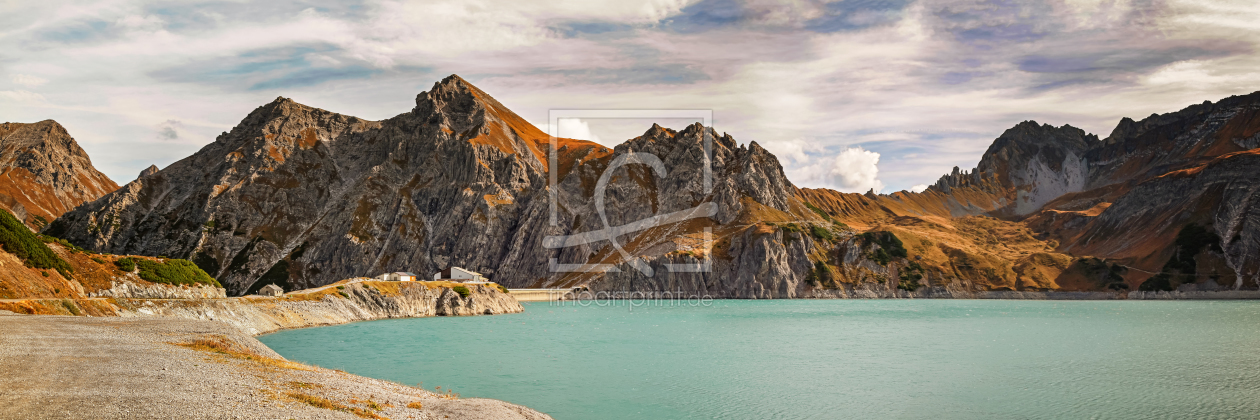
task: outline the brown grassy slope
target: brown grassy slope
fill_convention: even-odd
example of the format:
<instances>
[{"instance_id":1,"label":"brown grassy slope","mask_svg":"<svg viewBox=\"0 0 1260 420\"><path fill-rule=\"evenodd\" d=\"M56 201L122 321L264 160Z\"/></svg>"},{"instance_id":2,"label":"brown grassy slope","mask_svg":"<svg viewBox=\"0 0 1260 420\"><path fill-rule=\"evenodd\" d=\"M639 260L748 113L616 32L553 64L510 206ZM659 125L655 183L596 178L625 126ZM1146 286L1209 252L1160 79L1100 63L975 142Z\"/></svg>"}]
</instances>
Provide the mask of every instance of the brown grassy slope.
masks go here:
<instances>
[{"instance_id":1,"label":"brown grassy slope","mask_svg":"<svg viewBox=\"0 0 1260 420\"><path fill-rule=\"evenodd\" d=\"M919 262L931 278L964 281L981 290L1062 290L1073 291L1102 290L1108 285L1102 276L1076 263L1077 257L1057 250L1058 242L1031 228L1021 221L989 217L982 214L1002 211L1005 194L993 188L968 187L954 189L948 194L933 190L922 193L899 192L889 195L870 196L823 189L798 189L798 198L821 209L835 219L863 232L886 231L894 233L904 244L910 261ZM1101 210L1088 208L1087 213Z\"/></svg>"},{"instance_id":2,"label":"brown grassy slope","mask_svg":"<svg viewBox=\"0 0 1260 420\"><path fill-rule=\"evenodd\" d=\"M113 282L125 282L140 285L152 285L153 283L144 280L134 273L123 273L114 262L124 256L96 254L89 252L72 250L56 243L48 243L47 246L72 267L73 271L70 279L65 278L55 270L26 267L19 259L0 248L0 299L58 299L62 298L77 299L86 298L88 294L111 288ZM160 259L142 256L125 256L137 260L161 261Z\"/></svg>"}]
</instances>

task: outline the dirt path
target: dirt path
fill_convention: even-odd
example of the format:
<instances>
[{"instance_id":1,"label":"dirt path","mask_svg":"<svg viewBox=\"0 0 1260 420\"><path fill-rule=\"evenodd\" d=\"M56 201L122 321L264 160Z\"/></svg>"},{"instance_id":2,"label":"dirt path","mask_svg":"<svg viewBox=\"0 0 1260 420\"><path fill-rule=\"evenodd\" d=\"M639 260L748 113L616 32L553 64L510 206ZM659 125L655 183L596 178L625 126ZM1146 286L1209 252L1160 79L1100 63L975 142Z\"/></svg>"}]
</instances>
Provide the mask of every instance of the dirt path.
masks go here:
<instances>
[{"instance_id":1,"label":"dirt path","mask_svg":"<svg viewBox=\"0 0 1260 420\"><path fill-rule=\"evenodd\" d=\"M0 414L0 418L29 419L53 418L94 419L173 418L188 419L325 418L462 419L545 419L549 417L524 407L487 399L447 399L426 390L288 362L256 340L234 328L220 322L154 318L100 318L49 316L0 315ZM192 348L171 343L195 343L199 339L203 345ZM418 402L421 409L407 407Z\"/></svg>"}]
</instances>

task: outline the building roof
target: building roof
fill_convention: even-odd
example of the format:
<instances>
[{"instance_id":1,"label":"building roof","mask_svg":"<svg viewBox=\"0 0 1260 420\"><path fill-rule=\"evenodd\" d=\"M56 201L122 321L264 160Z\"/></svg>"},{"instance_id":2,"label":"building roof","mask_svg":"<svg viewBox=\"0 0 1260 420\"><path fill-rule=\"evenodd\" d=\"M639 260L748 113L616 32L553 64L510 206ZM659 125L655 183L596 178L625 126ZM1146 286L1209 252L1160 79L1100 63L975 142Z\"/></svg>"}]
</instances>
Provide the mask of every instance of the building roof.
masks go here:
<instances>
[{"instance_id":1,"label":"building roof","mask_svg":"<svg viewBox=\"0 0 1260 420\"><path fill-rule=\"evenodd\" d=\"M452 278L452 270L457 270L473 275L479 276L483 276L482 274L466 269L459 267L452 266L442 270L440 273L440 278Z\"/></svg>"}]
</instances>

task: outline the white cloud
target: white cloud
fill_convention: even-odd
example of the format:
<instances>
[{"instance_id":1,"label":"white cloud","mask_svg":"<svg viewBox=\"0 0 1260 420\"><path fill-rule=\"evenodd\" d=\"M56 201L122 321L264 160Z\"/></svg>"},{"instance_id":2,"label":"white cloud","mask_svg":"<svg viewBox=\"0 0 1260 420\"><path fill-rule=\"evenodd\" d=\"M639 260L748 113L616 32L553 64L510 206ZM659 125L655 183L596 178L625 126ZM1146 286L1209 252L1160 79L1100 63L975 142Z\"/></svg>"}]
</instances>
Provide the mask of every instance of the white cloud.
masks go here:
<instances>
[{"instance_id":1,"label":"white cloud","mask_svg":"<svg viewBox=\"0 0 1260 420\"><path fill-rule=\"evenodd\" d=\"M47 83L47 80L43 78L35 76L23 74L14 74L10 77L13 83L31 88L37 87Z\"/></svg>"},{"instance_id":2,"label":"white cloud","mask_svg":"<svg viewBox=\"0 0 1260 420\"><path fill-rule=\"evenodd\" d=\"M805 139L797 138L798 139L782 140L773 139L758 143L773 154L780 159L781 163L787 163L784 159L789 159L791 163L800 164L806 164L810 162L810 157L806 152L813 152L822 150L818 146L817 142L809 141Z\"/></svg>"},{"instance_id":3,"label":"white cloud","mask_svg":"<svg viewBox=\"0 0 1260 420\"><path fill-rule=\"evenodd\" d=\"M578 118L561 118L557 120L557 126L553 129L550 124L535 124L535 126L547 133L558 137L591 141L603 144L601 138L593 132L589 122ZM607 146L615 146L619 141Z\"/></svg>"},{"instance_id":4,"label":"white cloud","mask_svg":"<svg viewBox=\"0 0 1260 420\"><path fill-rule=\"evenodd\" d=\"M160 140L178 140L180 137L180 131L184 128L182 122L177 120L167 120L157 125L157 135Z\"/></svg>"},{"instance_id":5,"label":"white cloud","mask_svg":"<svg viewBox=\"0 0 1260 420\"><path fill-rule=\"evenodd\" d=\"M25 103L43 103L47 100L40 94L23 90L7 90L5 91L0 91L0 97L14 102Z\"/></svg>"},{"instance_id":6,"label":"white cloud","mask_svg":"<svg viewBox=\"0 0 1260 420\"><path fill-rule=\"evenodd\" d=\"M823 34L799 29L822 10L813 2L746 1L755 18L750 24L681 33L654 23L680 13L690 2L683 0L598 1L578 0L441 0L409 3L373 0L354 10L276 3L263 6L232 2L167 7L157 16L148 0L34 3L0 16L0 46L11 85L0 91L0 114L17 121L59 120L93 155L95 163L116 177L129 178L152 162L163 166L182 156L170 149L210 142L255 108L280 94L310 105L369 119L389 118L414 106L414 95L451 72L464 76L529 121L545 121L548 109L712 109L717 127L744 143L754 139L781 158L791 180L799 186L852 190L917 188L955 167L971 168L991 141L1019 120L1031 119L1057 125L1068 123L1105 136L1121 116L1139 117L1255 90L1260 80L1260 5L1238 1L1168 0L1153 9L1131 0L1051 0L1048 13L987 17L1004 9L984 2L940 0L913 2L896 24ZM1188 51L1220 48L1221 52L1134 70L1121 68L1121 76L1045 89L1047 73L1021 69L1021 59L1034 56L1083 60L1163 51L1170 42ZM563 135L617 144L646 130L650 121L621 128L594 120L565 122ZM197 77L162 78L157 75L202 63L231 62L207 72L218 85ZM272 70L281 77L319 80L251 91L251 81ZM681 82L652 83L681 70L693 72ZM179 141L158 143L157 132L169 128ZM163 146L120 150L138 139ZM1130 17L1153 29L1134 34ZM362 75L332 77L339 71L358 68ZM978 37L984 48L972 48L967 37ZM183 121L182 127L156 125L167 120ZM1035 1L1015 7L1032 11ZM949 23L974 13L978 18Z\"/></svg>"},{"instance_id":7,"label":"white cloud","mask_svg":"<svg viewBox=\"0 0 1260 420\"><path fill-rule=\"evenodd\" d=\"M838 190L849 192L865 192L872 189L876 192L880 192L884 188L884 184L878 178L880 154L856 146L845 150L836 157L829 173L832 182Z\"/></svg>"},{"instance_id":8,"label":"white cloud","mask_svg":"<svg viewBox=\"0 0 1260 420\"><path fill-rule=\"evenodd\" d=\"M919 193L924 191L930 186L926 184L918 184L913 186L909 189L912 193L913 192Z\"/></svg>"}]
</instances>

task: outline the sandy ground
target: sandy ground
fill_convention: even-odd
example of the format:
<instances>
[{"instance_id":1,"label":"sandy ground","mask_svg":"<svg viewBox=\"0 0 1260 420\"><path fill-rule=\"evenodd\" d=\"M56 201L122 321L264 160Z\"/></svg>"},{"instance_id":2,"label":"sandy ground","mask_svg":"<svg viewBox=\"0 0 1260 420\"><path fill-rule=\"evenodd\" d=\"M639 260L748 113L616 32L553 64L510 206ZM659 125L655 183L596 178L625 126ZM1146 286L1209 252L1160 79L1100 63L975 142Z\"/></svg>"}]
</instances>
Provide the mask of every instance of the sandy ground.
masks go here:
<instances>
[{"instance_id":1,"label":"sandy ground","mask_svg":"<svg viewBox=\"0 0 1260 420\"><path fill-rule=\"evenodd\" d=\"M255 339L230 326L219 322L160 318L91 318L85 317L8 315L0 312L0 419L152 419L305 419L322 418L461 419L547 419L551 418L528 408L489 399L458 399L407 386L286 361Z\"/></svg>"}]
</instances>

